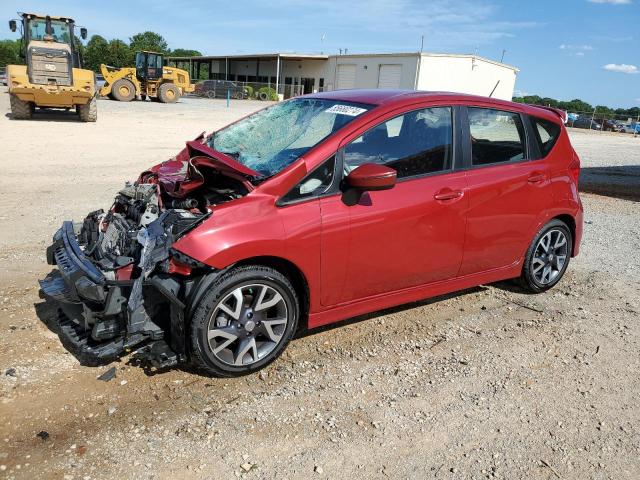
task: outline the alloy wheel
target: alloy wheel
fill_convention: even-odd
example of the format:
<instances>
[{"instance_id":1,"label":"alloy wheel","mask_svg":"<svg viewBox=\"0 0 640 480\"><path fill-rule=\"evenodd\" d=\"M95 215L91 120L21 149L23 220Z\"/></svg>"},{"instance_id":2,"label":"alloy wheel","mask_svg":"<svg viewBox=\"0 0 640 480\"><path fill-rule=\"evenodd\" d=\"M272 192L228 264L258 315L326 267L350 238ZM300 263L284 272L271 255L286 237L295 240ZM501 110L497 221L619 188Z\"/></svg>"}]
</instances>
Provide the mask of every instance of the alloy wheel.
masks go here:
<instances>
[{"instance_id":1,"label":"alloy wheel","mask_svg":"<svg viewBox=\"0 0 640 480\"><path fill-rule=\"evenodd\" d=\"M289 312L282 294L273 286L262 283L254 283L236 287L216 304L208 323L207 337L210 350L216 358L227 365L246 366L257 362L272 353L283 338L289 319Z\"/></svg>"},{"instance_id":2,"label":"alloy wheel","mask_svg":"<svg viewBox=\"0 0 640 480\"><path fill-rule=\"evenodd\" d=\"M540 238L535 248L532 263L531 271L536 281L542 285L550 285L560 275L567 260L568 250L568 245L567 238L564 232L559 229L551 229Z\"/></svg>"}]
</instances>

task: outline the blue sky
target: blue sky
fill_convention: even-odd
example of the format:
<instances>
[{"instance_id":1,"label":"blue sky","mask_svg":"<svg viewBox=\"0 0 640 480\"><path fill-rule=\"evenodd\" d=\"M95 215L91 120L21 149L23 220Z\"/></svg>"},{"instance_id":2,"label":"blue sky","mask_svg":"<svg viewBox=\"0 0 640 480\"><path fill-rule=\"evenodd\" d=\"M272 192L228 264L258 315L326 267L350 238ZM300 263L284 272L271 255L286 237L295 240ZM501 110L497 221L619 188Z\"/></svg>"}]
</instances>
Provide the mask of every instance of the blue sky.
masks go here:
<instances>
[{"instance_id":1,"label":"blue sky","mask_svg":"<svg viewBox=\"0 0 640 480\"><path fill-rule=\"evenodd\" d=\"M195 48L206 54L225 54L285 51L337 53L339 48L348 48L349 53L418 51L423 33L425 52L475 53L498 61L506 49L504 61L521 69L515 88L520 92L564 99L580 98L594 104L627 107L640 106L640 0L429 0L281 0L263 1L139 0L96 2L64 0L1 0L0 15L7 20L14 17L17 10L33 11L74 17L77 23L88 27L90 34L99 34L107 38L127 38L138 31L151 30L161 33L173 48ZM1 38L16 38L7 28Z\"/></svg>"}]
</instances>

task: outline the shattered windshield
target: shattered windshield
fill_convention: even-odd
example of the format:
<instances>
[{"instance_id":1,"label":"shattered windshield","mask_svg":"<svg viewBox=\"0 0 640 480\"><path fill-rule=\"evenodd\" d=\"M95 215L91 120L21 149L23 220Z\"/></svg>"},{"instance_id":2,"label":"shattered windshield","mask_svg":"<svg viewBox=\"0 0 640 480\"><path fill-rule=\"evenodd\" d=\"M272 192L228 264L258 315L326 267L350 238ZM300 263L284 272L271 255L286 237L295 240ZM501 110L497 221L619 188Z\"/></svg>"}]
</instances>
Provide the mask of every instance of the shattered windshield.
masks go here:
<instances>
[{"instance_id":1,"label":"shattered windshield","mask_svg":"<svg viewBox=\"0 0 640 480\"><path fill-rule=\"evenodd\" d=\"M347 102L308 98L300 98L280 103L256 113L213 134L207 141L209 147L230 156L240 163L266 176L271 176L282 170L310 149L360 115L369 110L371 106Z\"/></svg>"}]
</instances>

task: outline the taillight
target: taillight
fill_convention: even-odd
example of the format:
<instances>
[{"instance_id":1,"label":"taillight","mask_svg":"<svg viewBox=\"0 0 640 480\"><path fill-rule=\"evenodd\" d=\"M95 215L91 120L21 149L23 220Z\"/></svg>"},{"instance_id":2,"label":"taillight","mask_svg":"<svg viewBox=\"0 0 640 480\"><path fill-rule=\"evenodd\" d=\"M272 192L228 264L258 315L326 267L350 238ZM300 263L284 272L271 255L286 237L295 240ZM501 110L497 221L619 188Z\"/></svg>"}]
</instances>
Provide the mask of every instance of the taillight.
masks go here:
<instances>
[{"instance_id":1,"label":"taillight","mask_svg":"<svg viewBox=\"0 0 640 480\"><path fill-rule=\"evenodd\" d=\"M573 179L576 184L578 183L580 172L580 160L576 153L574 152L573 158L568 168L569 173Z\"/></svg>"}]
</instances>

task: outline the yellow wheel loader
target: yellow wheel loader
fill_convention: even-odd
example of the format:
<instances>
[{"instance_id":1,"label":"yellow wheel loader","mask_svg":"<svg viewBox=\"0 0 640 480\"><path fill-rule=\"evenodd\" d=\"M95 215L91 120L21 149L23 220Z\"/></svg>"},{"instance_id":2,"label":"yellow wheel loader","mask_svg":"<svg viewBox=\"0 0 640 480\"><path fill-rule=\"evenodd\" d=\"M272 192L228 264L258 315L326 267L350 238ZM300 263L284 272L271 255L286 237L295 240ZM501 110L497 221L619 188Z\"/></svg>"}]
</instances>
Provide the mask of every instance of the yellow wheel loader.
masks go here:
<instances>
[{"instance_id":1,"label":"yellow wheel loader","mask_svg":"<svg viewBox=\"0 0 640 480\"><path fill-rule=\"evenodd\" d=\"M163 55L155 52L142 51L136 53L136 67L115 68L103 64L99 67L106 82L99 92L101 96L108 96L115 100L128 102L139 96L142 101L147 98L164 103L174 103L185 93L194 92L195 86L190 83L189 73L181 69L163 66Z\"/></svg>"},{"instance_id":2,"label":"yellow wheel loader","mask_svg":"<svg viewBox=\"0 0 640 480\"><path fill-rule=\"evenodd\" d=\"M97 119L97 108L95 78L94 72L81 68L81 60L77 45L77 39L74 34L75 22L72 18L48 16L30 13L20 13L22 54L26 60L26 65L7 65L7 75L12 115L13 119L30 119L36 108L62 108L68 110L74 107L81 121L94 123ZM16 32L17 20L9 20L10 31ZM81 27L81 37L85 39L88 31Z\"/></svg>"}]
</instances>

